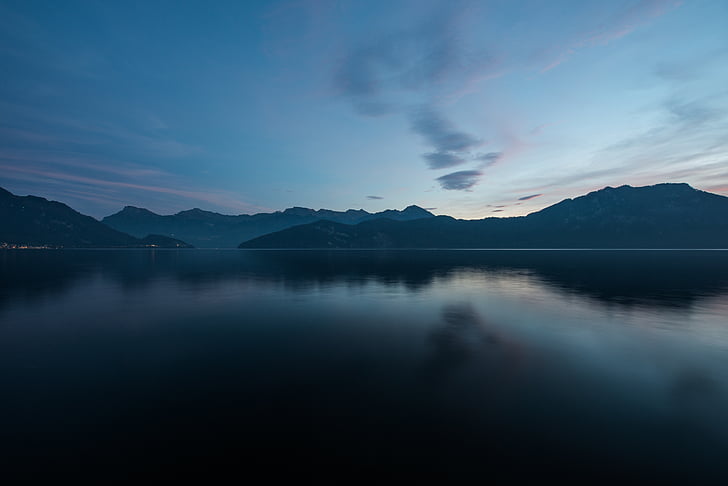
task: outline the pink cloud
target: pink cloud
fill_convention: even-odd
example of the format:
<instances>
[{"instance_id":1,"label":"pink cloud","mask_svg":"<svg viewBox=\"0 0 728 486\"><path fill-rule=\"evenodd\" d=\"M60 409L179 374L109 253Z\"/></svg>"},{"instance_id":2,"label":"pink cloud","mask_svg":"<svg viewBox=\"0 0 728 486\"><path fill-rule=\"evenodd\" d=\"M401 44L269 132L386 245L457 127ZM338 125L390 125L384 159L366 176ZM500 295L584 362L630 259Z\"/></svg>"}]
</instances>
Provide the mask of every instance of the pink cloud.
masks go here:
<instances>
[{"instance_id":1,"label":"pink cloud","mask_svg":"<svg viewBox=\"0 0 728 486\"><path fill-rule=\"evenodd\" d=\"M543 73L555 68L567 60L580 49L601 45L605 45L628 35L640 27L649 23L656 18L681 5L682 1L670 0L642 0L637 4L621 12L604 22L604 26L584 33L565 47L565 49L539 71Z\"/></svg>"},{"instance_id":2,"label":"pink cloud","mask_svg":"<svg viewBox=\"0 0 728 486\"><path fill-rule=\"evenodd\" d=\"M718 193L728 195L728 184L724 184L720 185L710 186L705 189L709 192Z\"/></svg>"},{"instance_id":3,"label":"pink cloud","mask_svg":"<svg viewBox=\"0 0 728 486\"><path fill-rule=\"evenodd\" d=\"M241 201L233 195L223 193L219 191L207 192L179 189L155 185L147 185L127 182L113 181L58 172L48 170L44 170L0 164L0 169L6 171L5 176L9 172L38 176L49 179L99 186L127 189L133 189L148 192L173 195L204 202L240 211L251 212L259 212L267 209Z\"/></svg>"},{"instance_id":4,"label":"pink cloud","mask_svg":"<svg viewBox=\"0 0 728 486\"><path fill-rule=\"evenodd\" d=\"M125 164L116 160L94 156L91 160L85 154L70 152L62 153L39 150L5 150L0 152L0 160L9 161L28 162L46 165L59 165L115 174L127 177L143 177L158 176L171 177L171 174L161 170L145 168L135 165Z\"/></svg>"}]
</instances>

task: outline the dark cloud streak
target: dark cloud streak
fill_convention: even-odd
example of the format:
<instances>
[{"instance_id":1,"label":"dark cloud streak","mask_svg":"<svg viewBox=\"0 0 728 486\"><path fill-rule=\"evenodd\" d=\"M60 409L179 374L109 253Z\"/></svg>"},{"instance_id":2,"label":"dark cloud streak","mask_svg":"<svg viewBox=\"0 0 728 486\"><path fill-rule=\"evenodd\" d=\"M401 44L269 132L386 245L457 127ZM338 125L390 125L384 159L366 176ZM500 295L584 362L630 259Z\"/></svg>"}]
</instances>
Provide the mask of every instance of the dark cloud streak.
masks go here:
<instances>
[{"instance_id":1,"label":"dark cloud streak","mask_svg":"<svg viewBox=\"0 0 728 486\"><path fill-rule=\"evenodd\" d=\"M457 130L449 121L445 119L430 106L424 106L412 112L410 118L412 130L423 137L427 142L435 148L437 152L460 152L469 150L481 144L483 142L475 137L464 132Z\"/></svg>"},{"instance_id":2,"label":"dark cloud streak","mask_svg":"<svg viewBox=\"0 0 728 486\"><path fill-rule=\"evenodd\" d=\"M479 156L472 157L469 151L481 144L481 140L469 134L459 130L431 106L424 106L411 112L410 117L411 127L413 131L423 137L426 142L434 148L434 152L421 155L430 169L440 169L453 167L464 164L469 160L484 160ZM467 190L473 186L477 177L473 171L469 172L473 172L468 183L454 182L454 180L437 178L442 187L451 190ZM500 155L486 154L488 158L487 166L493 163Z\"/></svg>"},{"instance_id":3,"label":"dark cloud streak","mask_svg":"<svg viewBox=\"0 0 728 486\"><path fill-rule=\"evenodd\" d=\"M495 162L496 158L482 159L472 155L471 150L483 143L481 139L459 129L443 116L435 105L436 93L453 92L461 89L484 70L493 69L493 57L487 52L467 52L461 41L462 22L470 8L469 4L447 4L431 14L425 21L371 40L349 51L334 70L332 82L336 92L350 101L355 111L363 116L379 116L394 113L408 113L411 131L422 137L432 151L421 155L428 167L435 170L455 167L470 161L481 161L480 169ZM476 183L479 171L462 171L456 175L449 174L438 179L442 187L454 190L466 190Z\"/></svg>"},{"instance_id":4,"label":"dark cloud streak","mask_svg":"<svg viewBox=\"0 0 728 486\"><path fill-rule=\"evenodd\" d=\"M474 160L481 162L480 168L484 168L493 165L499 161L503 156L503 152L489 152L491 153L479 154L473 156Z\"/></svg>"},{"instance_id":5,"label":"dark cloud streak","mask_svg":"<svg viewBox=\"0 0 728 486\"><path fill-rule=\"evenodd\" d=\"M468 190L477 184L483 173L478 170L466 170L454 172L440 177L436 179L444 190Z\"/></svg>"},{"instance_id":6,"label":"dark cloud streak","mask_svg":"<svg viewBox=\"0 0 728 486\"><path fill-rule=\"evenodd\" d=\"M427 163L430 169L439 169L452 167L466 163L465 159L451 152L434 152L425 154L422 157Z\"/></svg>"}]
</instances>

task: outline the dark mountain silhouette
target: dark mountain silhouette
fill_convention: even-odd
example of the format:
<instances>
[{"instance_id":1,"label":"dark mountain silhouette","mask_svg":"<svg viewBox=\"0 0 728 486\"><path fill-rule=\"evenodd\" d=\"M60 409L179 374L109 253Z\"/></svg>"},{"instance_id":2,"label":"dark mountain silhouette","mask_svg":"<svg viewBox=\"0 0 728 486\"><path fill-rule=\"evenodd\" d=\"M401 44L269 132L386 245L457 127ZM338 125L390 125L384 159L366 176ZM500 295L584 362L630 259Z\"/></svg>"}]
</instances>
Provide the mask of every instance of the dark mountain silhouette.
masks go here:
<instances>
[{"instance_id":1,"label":"dark mountain silhouette","mask_svg":"<svg viewBox=\"0 0 728 486\"><path fill-rule=\"evenodd\" d=\"M259 237L241 244L240 248L728 248L728 197L697 190L686 184L659 184L645 187L622 186L617 188L608 187L574 199L569 199L524 217L459 220L444 216L415 221L399 222L384 219L369 221L351 226L330 221L321 221Z\"/></svg>"},{"instance_id":2,"label":"dark mountain silhouette","mask_svg":"<svg viewBox=\"0 0 728 486\"><path fill-rule=\"evenodd\" d=\"M16 196L0 187L0 244L15 246L89 247L190 247L185 242L159 235L148 235L143 238L137 238L110 228L93 218L82 214L62 203L34 196Z\"/></svg>"},{"instance_id":3,"label":"dark mountain silhouette","mask_svg":"<svg viewBox=\"0 0 728 486\"><path fill-rule=\"evenodd\" d=\"M425 218L434 218L433 214L417 206L410 206L401 211L397 210L389 210L377 213L370 213L364 210L350 210L342 212L323 209L317 210L299 207L290 208L281 212L231 216L195 209L185 211L172 215L159 215L145 209L128 206L121 211L103 219L103 223L117 230L138 236L154 233L182 239L198 247L236 248L242 241L295 226L322 220L327 220L349 225L380 218L387 218L399 221L406 221Z\"/></svg>"}]
</instances>

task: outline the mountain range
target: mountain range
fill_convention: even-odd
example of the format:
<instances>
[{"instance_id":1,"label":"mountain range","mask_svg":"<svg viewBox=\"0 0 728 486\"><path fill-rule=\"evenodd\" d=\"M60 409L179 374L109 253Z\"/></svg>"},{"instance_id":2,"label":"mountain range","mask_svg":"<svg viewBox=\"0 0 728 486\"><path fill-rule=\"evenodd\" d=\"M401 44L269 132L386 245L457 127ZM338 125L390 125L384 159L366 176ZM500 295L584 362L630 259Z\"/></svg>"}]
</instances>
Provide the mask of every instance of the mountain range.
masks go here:
<instances>
[{"instance_id":1,"label":"mountain range","mask_svg":"<svg viewBox=\"0 0 728 486\"><path fill-rule=\"evenodd\" d=\"M0 187L0 244L15 246L43 246L80 248L85 247L155 247L184 248L190 246L181 241L163 236L150 234L137 238L111 228L91 217L82 214L62 203L35 196L16 196Z\"/></svg>"},{"instance_id":2,"label":"mountain range","mask_svg":"<svg viewBox=\"0 0 728 486\"><path fill-rule=\"evenodd\" d=\"M728 248L728 197L697 190L686 184L659 184L645 187L609 187L572 199L567 199L527 216L504 218L491 217L479 220L460 220L447 216L437 216L417 206L374 213L361 210L335 211L296 207L277 212L232 216L194 209L167 216L159 215L145 209L128 206L121 211L100 221L81 214L64 204L33 196L16 196L0 187L0 246L107 247L189 247L191 243L198 247L285 248Z\"/></svg>"},{"instance_id":3,"label":"mountain range","mask_svg":"<svg viewBox=\"0 0 728 486\"><path fill-rule=\"evenodd\" d=\"M119 212L102 219L103 223L115 229L137 237L142 237L152 233L180 239L199 248L215 248L236 247L242 242L263 235L296 226L323 220L349 225L382 218L397 221L406 221L435 217L432 213L417 206L410 206L401 211L397 210L388 210L376 213L370 213L364 210L333 211L325 209L317 210L300 207L295 207L272 213L261 213L250 215L224 215L199 209L183 211L173 215L160 215L145 209L128 206Z\"/></svg>"},{"instance_id":4,"label":"mountain range","mask_svg":"<svg viewBox=\"0 0 728 486\"><path fill-rule=\"evenodd\" d=\"M288 229L259 237L241 244L240 248L728 248L728 197L697 190L686 184L659 184L645 187L620 186L616 188L608 187L574 199L568 199L527 216L506 218L489 218L478 220L459 220L446 216L402 222L380 219L349 225L328 221L321 221Z\"/></svg>"}]
</instances>

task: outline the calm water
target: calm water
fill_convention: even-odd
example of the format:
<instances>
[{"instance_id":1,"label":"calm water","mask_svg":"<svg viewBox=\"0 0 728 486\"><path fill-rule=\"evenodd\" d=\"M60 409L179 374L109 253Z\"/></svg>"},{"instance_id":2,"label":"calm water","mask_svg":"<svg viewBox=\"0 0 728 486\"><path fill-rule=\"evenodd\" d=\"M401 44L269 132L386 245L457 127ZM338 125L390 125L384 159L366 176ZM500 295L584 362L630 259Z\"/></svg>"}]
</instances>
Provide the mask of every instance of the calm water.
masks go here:
<instances>
[{"instance_id":1,"label":"calm water","mask_svg":"<svg viewBox=\"0 0 728 486\"><path fill-rule=\"evenodd\" d=\"M538 478L543 476L616 478L628 475L672 480L728 478L728 252L430 251L98 251L0 251L0 432L4 472L92 471L108 478L141 472L250 471L350 478L371 475Z\"/></svg>"}]
</instances>

